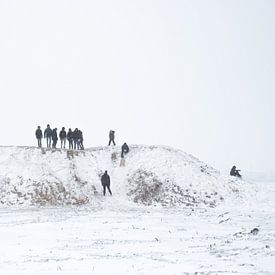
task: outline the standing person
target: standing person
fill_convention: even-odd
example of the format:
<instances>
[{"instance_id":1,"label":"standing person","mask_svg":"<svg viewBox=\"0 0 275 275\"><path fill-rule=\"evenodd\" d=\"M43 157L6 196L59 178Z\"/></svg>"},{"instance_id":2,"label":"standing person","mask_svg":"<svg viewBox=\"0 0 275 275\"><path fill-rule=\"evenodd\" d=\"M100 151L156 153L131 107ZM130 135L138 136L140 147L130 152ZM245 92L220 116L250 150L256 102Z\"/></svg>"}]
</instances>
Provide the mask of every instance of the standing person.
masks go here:
<instances>
[{"instance_id":1,"label":"standing person","mask_svg":"<svg viewBox=\"0 0 275 275\"><path fill-rule=\"evenodd\" d=\"M114 146L115 145L116 145L114 140L115 136L115 131L111 130L109 132L109 142L108 146L112 145L111 144L112 141Z\"/></svg>"},{"instance_id":2,"label":"standing person","mask_svg":"<svg viewBox=\"0 0 275 275\"><path fill-rule=\"evenodd\" d=\"M47 124L47 127L44 132L44 138L46 138L47 144L47 148L50 148L51 147L52 131L49 124Z\"/></svg>"},{"instance_id":3,"label":"standing person","mask_svg":"<svg viewBox=\"0 0 275 275\"><path fill-rule=\"evenodd\" d=\"M38 141L38 147L42 147L42 145L41 140L43 136L42 131L40 126L38 126L36 131L35 134Z\"/></svg>"},{"instance_id":4,"label":"standing person","mask_svg":"<svg viewBox=\"0 0 275 275\"><path fill-rule=\"evenodd\" d=\"M65 150L66 141L67 133L66 135L65 127L62 127L62 129L59 134L59 136L61 143L61 149L64 148Z\"/></svg>"},{"instance_id":5,"label":"standing person","mask_svg":"<svg viewBox=\"0 0 275 275\"><path fill-rule=\"evenodd\" d=\"M122 146L121 150L122 148L121 153L121 158L124 158L124 154L127 154L129 152L129 148L126 142L122 145Z\"/></svg>"},{"instance_id":6,"label":"standing person","mask_svg":"<svg viewBox=\"0 0 275 275\"><path fill-rule=\"evenodd\" d=\"M81 130L78 131L79 141L79 145L81 150L84 150L83 141L83 134Z\"/></svg>"},{"instance_id":7,"label":"standing person","mask_svg":"<svg viewBox=\"0 0 275 275\"><path fill-rule=\"evenodd\" d=\"M108 190L110 194L111 196L112 194L112 193L110 189L110 178L108 174L107 175L107 171L105 171L105 172L101 178L101 182L103 187L103 194L105 197L106 191L106 186Z\"/></svg>"},{"instance_id":8,"label":"standing person","mask_svg":"<svg viewBox=\"0 0 275 275\"><path fill-rule=\"evenodd\" d=\"M69 143L69 149L73 149L73 133L70 127L67 134L67 138Z\"/></svg>"},{"instance_id":9,"label":"standing person","mask_svg":"<svg viewBox=\"0 0 275 275\"><path fill-rule=\"evenodd\" d=\"M58 140L57 133L57 128L54 128L52 131L52 142L53 140L52 147L55 148L56 148L57 140Z\"/></svg>"},{"instance_id":10,"label":"standing person","mask_svg":"<svg viewBox=\"0 0 275 275\"><path fill-rule=\"evenodd\" d=\"M74 150L79 149L79 135L78 128L75 128L75 129L72 136L73 136L74 146Z\"/></svg>"}]
</instances>

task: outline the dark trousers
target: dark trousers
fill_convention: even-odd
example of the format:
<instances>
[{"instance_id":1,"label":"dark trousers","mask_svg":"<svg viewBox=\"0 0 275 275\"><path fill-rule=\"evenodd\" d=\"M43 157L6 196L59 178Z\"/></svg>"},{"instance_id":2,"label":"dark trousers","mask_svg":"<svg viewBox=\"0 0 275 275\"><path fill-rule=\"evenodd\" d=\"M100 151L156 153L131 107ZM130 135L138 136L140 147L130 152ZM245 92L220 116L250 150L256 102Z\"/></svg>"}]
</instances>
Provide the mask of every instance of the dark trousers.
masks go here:
<instances>
[{"instance_id":1,"label":"dark trousers","mask_svg":"<svg viewBox=\"0 0 275 275\"><path fill-rule=\"evenodd\" d=\"M69 149L73 149L73 139L69 139Z\"/></svg>"},{"instance_id":2,"label":"dark trousers","mask_svg":"<svg viewBox=\"0 0 275 275\"><path fill-rule=\"evenodd\" d=\"M105 197L106 191L106 186L108 190L110 194L111 196L112 194L112 193L110 189L110 185L103 185L103 194Z\"/></svg>"},{"instance_id":3,"label":"dark trousers","mask_svg":"<svg viewBox=\"0 0 275 275\"><path fill-rule=\"evenodd\" d=\"M54 139L52 145L53 148L56 148L57 141L58 140Z\"/></svg>"},{"instance_id":4,"label":"dark trousers","mask_svg":"<svg viewBox=\"0 0 275 275\"><path fill-rule=\"evenodd\" d=\"M66 138L62 138L61 141L61 148L64 148L65 149L66 142Z\"/></svg>"},{"instance_id":5,"label":"dark trousers","mask_svg":"<svg viewBox=\"0 0 275 275\"><path fill-rule=\"evenodd\" d=\"M79 141L79 145L81 150L84 150L83 142L84 141L80 139Z\"/></svg>"},{"instance_id":6,"label":"dark trousers","mask_svg":"<svg viewBox=\"0 0 275 275\"><path fill-rule=\"evenodd\" d=\"M41 138L37 138L38 142L38 147L42 147Z\"/></svg>"},{"instance_id":7,"label":"dark trousers","mask_svg":"<svg viewBox=\"0 0 275 275\"><path fill-rule=\"evenodd\" d=\"M110 138L108 146L112 145L111 144L112 141L114 146L115 144L116 146L114 139L115 138Z\"/></svg>"},{"instance_id":8,"label":"dark trousers","mask_svg":"<svg viewBox=\"0 0 275 275\"><path fill-rule=\"evenodd\" d=\"M74 139L74 150L79 149L79 140L78 139Z\"/></svg>"},{"instance_id":9,"label":"dark trousers","mask_svg":"<svg viewBox=\"0 0 275 275\"><path fill-rule=\"evenodd\" d=\"M51 146L51 137L46 137L47 144L47 148L50 148Z\"/></svg>"}]
</instances>

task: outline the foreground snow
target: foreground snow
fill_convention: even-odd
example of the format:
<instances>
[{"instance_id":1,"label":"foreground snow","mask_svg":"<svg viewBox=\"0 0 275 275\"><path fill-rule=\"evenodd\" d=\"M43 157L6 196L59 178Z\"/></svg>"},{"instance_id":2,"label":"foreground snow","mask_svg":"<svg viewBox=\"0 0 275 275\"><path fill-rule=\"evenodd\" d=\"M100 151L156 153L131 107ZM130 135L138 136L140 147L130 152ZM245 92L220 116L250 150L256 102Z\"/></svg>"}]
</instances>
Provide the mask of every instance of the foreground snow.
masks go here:
<instances>
[{"instance_id":1,"label":"foreground snow","mask_svg":"<svg viewBox=\"0 0 275 275\"><path fill-rule=\"evenodd\" d=\"M0 266L1 274L52 274L192 274L275 274L275 184L258 186L267 191L258 194L258 203L251 201L241 205L231 204L224 204L214 208L190 209L145 207L141 206L126 207L122 205L116 205L115 197L105 197L99 207L73 207L18 209L1 208L0 213ZM259 228L259 233L254 235L249 232L255 227Z\"/></svg>"},{"instance_id":2,"label":"foreground snow","mask_svg":"<svg viewBox=\"0 0 275 275\"><path fill-rule=\"evenodd\" d=\"M126 158L126 167L120 167L119 147L100 147L78 152L62 150L49 150L27 147L0 147L0 272L5 275L24 274L28 275L47 274L120 274L275 274L275 184L253 184L222 175L215 169L184 152L163 146L130 146L130 152ZM114 196L103 197L100 177L105 169L111 174L111 186Z\"/></svg>"}]
</instances>

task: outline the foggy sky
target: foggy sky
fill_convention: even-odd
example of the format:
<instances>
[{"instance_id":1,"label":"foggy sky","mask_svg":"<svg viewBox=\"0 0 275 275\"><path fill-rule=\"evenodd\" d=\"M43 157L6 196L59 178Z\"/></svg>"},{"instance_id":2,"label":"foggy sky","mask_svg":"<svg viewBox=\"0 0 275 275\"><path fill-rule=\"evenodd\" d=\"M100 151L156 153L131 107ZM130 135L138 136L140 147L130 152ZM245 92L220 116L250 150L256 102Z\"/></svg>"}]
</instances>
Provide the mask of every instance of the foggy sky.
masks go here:
<instances>
[{"instance_id":1,"label":"foggy sky","mask_svg":"<svg viewBox=\"0 0 275 275\"><path fill-rule=\"evenodd\" d=\"M60 130L62 126L82 129L85 147L106 145L108 141L108 130L115 129L117 143L169 145L181 149L222 170L229 170L233 164L247 171L255 170L264 172L275 171L275 128L274 124L275 106L275 51L275 2L270 0L186 1L182 0L94 1L85 0L75 1L24 1L0 0L0 45L1 145L36 145L34 131L39 124L44 129L47 123Z\"/></svg>"}]
</instances>

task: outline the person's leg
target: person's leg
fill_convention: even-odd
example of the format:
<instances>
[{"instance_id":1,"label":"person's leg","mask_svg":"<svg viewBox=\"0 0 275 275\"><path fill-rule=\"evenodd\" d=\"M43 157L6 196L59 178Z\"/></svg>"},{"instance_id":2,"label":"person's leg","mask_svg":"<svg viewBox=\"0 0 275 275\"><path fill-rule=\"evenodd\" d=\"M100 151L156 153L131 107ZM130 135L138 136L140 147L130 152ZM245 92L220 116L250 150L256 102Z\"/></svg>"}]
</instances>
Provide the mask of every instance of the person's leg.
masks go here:
<instances>
[{"instance_id":1,"label":"person's leg","mask_svg":"<svg viewBox=\"0 0 275 275\"><path fill-rule=\"evenodd\" d=\"M109 146L111 145L111 139L109 139L108 147Z\"/></svg>"},{"instance_id":2,"label":"person's leg","mask_svg":"<svg viewBox=\"0 0 275 275\"><path fill-rule=\"evenodd\" d=\"M66 146L66 138L63 139L64 144L63 145L65 150Z\"/></svg>"},{"instance_id":3,"label":"person's leg","mask_svg":"<svg viewBox=\"0 0 275 275\"><path fill-rule=\"evenodd\" d=\"M125 157L124 156L124 151L122 149L121 154L121 158Z\"/></svg>"},{"instance_id":4,"label":"person's leg","mask_svg":"<svg viewBox=\"0 0 275 275\"><path fill-rule=\"evenodd\" d=\"M114 142L114 138L112 141L114 146L116 145L115 140Z\"/></svg>"},{"instance_id":5,"label":"person's leg","mask_svg":"<svg viewBox=\"0 0 275 275\"><path fill-rule=\"evenodd\" d=\"M112 194L112 193L110 189L110 185L107 185L108 190L110 194L111 196Z\"/></svg>"},{"instance_id":6,"label":"person's leg","mask_svg":"<svg viewBox=\"0 0 275 275\"><path fill-rule=\"evenodd\" d=\"M106 185L103 185L103 194L105 197L106 191Z\"/></svg>"},{"instance_id":7,"label":"person's leg","mask_svg":"<svg viewBox=\"0 0 275 275\"><path fill-rule=\"evenodd\" d=\"M51 147L50 146L49 137L47 137L46 140L47 144L47 148Z\"/></svg>"}]
</instances>

